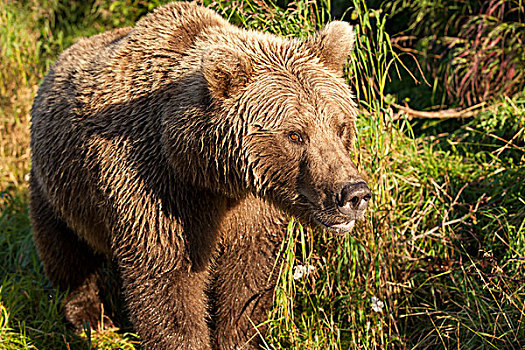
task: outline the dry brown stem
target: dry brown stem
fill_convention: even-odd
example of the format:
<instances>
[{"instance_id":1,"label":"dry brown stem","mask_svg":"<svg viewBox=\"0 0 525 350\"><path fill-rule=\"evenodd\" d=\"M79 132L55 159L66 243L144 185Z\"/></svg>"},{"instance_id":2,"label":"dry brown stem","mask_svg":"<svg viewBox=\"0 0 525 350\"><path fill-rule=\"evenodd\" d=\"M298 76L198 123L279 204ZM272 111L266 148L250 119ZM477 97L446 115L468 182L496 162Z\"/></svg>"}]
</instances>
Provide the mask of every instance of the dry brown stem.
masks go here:
<instances>
[{"instance_id":1,"label":"dry brown stem","mask_svg":"<svg viewBox=\"0 0 525 350\"><path fill-rule=\"evenodd\" d=\"M478 114L480 110L486 103L481 103L462 110L454 109L450 109L434 111L420 111L412 109L406 106L404 106L394 103L390 104L401 112L399 112L394 115L394 120L401 119L403 118L402 114L405 114L408 118L410 120L415 118L420 119L439 119L462 118L467 118L472 117Z\"/></svg>"}]
</instances>

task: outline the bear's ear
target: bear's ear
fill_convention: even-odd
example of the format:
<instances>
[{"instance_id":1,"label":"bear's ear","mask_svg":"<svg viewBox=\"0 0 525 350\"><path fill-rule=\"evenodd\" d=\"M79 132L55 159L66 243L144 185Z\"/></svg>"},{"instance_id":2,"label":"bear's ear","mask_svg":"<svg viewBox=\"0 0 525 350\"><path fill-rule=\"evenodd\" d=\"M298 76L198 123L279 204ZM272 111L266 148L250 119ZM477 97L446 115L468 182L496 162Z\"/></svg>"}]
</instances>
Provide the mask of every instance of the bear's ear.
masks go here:
<instances>
[{"instance_id":1,"label":"bear's ear","mask_svg":"<svg viewBox=\"0 0 525 350\"><path fill-rule=\"evenodd\" d=\"M342 75L345 62L350 53L354 47L355 40L355 36L353 28L350 24L340 21L332 21L326 25L323 29L307 39L307 43L314 52L316 52L326 66L330 69Z\"/></svg>"},{"instance_id":2,"label":"bear's ear","mask_svg":"<svg viewBox=\"0 0 525 350\"><path fill-rule=\"evenodd\" d=\"M249 81L252 71L252 66L248 57L243 53L224 46L216 46L208 49L204 54L202 58L202 71L212 97L218 100L223 100L232 96L245 86Z\"/></svg>"}]
</instances>

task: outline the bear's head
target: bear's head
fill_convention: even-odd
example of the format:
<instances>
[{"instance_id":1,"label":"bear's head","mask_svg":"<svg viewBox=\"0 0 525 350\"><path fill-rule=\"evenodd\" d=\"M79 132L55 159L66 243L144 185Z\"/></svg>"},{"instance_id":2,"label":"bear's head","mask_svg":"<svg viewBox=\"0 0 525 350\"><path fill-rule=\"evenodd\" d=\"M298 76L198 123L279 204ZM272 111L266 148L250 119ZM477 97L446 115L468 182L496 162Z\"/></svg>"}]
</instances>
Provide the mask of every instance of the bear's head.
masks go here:
<instances>
[{"instance_id":1,"label":"bear's head","mask_svg":"<svg viewBox=\"0 0 525 350\"><path fill-rule=\"evenodd\" d=\"M205 49L201 61L201 72L207 93L206 107L199 128L199 141L189 145L180 142L175 157L179 165L193 170L188 176L199 186L208 187L233 197L250 192L272 201L289 213L308 223L343 232L352 230L355 220L361 218L371 196L370 191L352 160L353 145L356 135L355 118L357 110L352 94L342 75L345 62L354 44L354 31L347 23L335 21L328 24L323 30L304 40L288 40L256 32L239 31L235 43L225 42ZM196 149L194 154L188 158L189 149Z\"/></svg>"}]
</instances>

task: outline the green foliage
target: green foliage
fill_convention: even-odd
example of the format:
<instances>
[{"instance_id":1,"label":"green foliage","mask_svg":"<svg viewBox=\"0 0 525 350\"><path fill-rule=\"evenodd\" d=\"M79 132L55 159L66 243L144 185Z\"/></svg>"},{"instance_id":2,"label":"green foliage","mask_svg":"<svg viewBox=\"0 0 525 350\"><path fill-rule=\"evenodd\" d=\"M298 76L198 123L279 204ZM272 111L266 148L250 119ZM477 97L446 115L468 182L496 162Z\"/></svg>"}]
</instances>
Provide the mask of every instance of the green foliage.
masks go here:
<instances>
[{"instance_id":1,"label":"green foliage","mask_svg":"<svg viewBox=\"0 0 525 350\"><path fill-rule=\"evenodd\" d=\"M136 342L136 336L130 333L117 333L115 329L108 329L101 332L92 332L91 337L81 338L73 333L63 319L62 306L65 294L54 290L43 274L35 247L32 238L27 209L27 193L10 190L0 192L0 276L5 276L0 282L0 349L92 349L96 348L101 350L118 349L133 349Z\"/></svg>"},{"instance_id":2,"label":"green foliage","mask_svg":"<svg viewBox=\"0 0 525 350\"><path fill-rule=\"evenodd\" d=\"M284 8L271 1L253 0L254 1L232 0L227 1L221 0L202 0L202 4L215 10L231 22L244 27L268 32L287 37L305 37L316 29L318 29L328 20L330 12L330 2L326 0L314 1L316 0L303 0L292 2L288 2Z\"/></svg>"},{"instance_id":3,"label":"green foliage","mask_svg":"<svg viewBox=\"0 0 525 350\"><path fill-rule=\"evenodd\" d=\"M403 50L412 52L419 51L420 58L424 58L426 70L434 80L433 89L434 95L443 94L442 103L448 96L448 103L459 104L464 106L482 102L500 95L511 96L522 91L525 86L525 6L521 0L492 0L488 1L474 0L449 0L433 1L421 0L415 1L397 0L388 3L387 8L396 21L406 25L398 25L398 30L403 30L400 34Z\"/></svg>"},{"instance_id":4,"label":"green foliage","mask_svg":"<svg viewBox=\"0 0 525 350\"><path fill-rule=\"evenodd\" d=\"M390 38L387 32L385 31L386 19L379 10L369 9L365 1L353 0L352 17L355 21L356 41L355 49L351 55L349 71L348 77L352 77L352 82L356 92L358 101L367 105L367 107L372 108L370 105L376 102L383 106L382 96L384 95L387 79L391 66L396 64L397 55L394 53L390 44Z\"/></svg>"}]
</instances>

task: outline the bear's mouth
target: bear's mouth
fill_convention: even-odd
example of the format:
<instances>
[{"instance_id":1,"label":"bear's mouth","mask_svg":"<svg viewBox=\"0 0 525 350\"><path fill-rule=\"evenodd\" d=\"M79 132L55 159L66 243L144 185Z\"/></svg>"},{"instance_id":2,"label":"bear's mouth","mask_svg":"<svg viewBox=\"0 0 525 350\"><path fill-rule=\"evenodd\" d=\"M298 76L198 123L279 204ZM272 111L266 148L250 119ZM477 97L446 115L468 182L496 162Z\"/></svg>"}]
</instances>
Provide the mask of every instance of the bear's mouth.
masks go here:
<instances>
[{"instance_id":1,"label":"bear's mouth","mask_svg":"<svg viewBox=\"0 0 525 350\"><path fill-rule=\"evenodd\" d=\"M332 232L341 233L349 233L354 229L356 220L362 220L364 215L364 210L356 210L350 215L342 215L334 208L336 207L335 203L330 202L321 204L315 204L315 202L308 200L308 196L302 195L303 199L310 212L307 221L314 225ZM327 209L331 207L335 209Z\"/></svg>"},{"instance_id":2,"label":"bear's mouth","mask_svg":"<svg viewBox=\"0 0 525 350\"><path fill-rule=\"evenodd\" d=\"M337 223L327 223L320 219L316 217L314 217L316 222L321 226L330 230L333 230L338 232L343 233L351 232L353 229L355 225L355 220L351 220L347 222Z\"/></svg>"}]
</instances>

